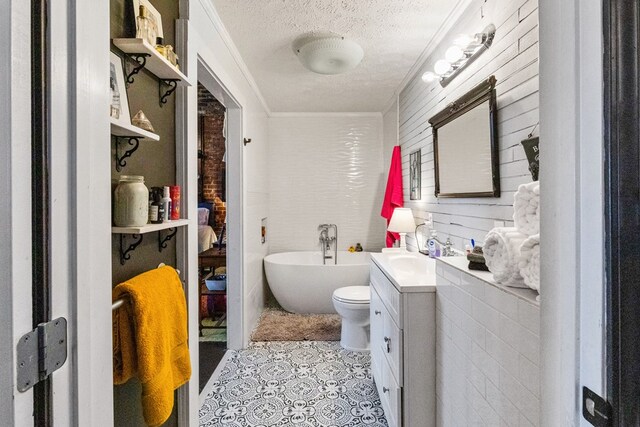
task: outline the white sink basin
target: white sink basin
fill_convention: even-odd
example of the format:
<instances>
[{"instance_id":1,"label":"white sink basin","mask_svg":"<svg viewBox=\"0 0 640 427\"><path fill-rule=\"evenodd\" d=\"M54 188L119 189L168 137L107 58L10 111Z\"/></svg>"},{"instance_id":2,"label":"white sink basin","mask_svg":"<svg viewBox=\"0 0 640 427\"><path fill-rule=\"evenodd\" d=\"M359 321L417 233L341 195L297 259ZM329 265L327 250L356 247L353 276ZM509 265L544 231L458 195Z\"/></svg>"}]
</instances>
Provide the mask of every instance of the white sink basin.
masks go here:
<instances>
[{"instance_id":1,"label":"white sink basin","mask_svg":"<svg viewBox=\"0 0 640 427\"><path fill-rule=\"evenodd\" d=\"M434 260L420 254L408 253L410 254L394 255L388 256L388 264L394 276L400 280L407 279L412 279L421 282L431 282L435 283L435 264Z\"/></svg>"}]
</instances>

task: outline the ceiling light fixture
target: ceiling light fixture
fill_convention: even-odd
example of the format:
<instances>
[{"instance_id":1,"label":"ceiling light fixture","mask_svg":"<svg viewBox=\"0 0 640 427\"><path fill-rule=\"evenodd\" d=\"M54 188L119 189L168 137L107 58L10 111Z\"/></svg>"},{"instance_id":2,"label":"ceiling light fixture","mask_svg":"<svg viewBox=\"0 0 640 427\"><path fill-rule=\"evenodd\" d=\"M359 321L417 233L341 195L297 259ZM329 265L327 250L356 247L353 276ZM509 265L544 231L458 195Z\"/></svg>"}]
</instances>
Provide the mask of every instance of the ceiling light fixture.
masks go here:
<instances>
[{"instance_id":1,"label":"ceiling light fixture","mask_svg":"<svg viewBox=\"0 0 640 427\"><path fill-rule=\"evenodd\" d=\"M304 67L315 73L329 75L341 74L357 67L363 58L364 52L361 46L353 41L340 36L330 35L332 36L304 36L293 42L293 50Z\"/></svg>"},{"instance_id":2,"label":"ceiling light fixture","mask_svg":"<svg viewBox=\"0 0 640 427\"><path fill-rule=\"evenodd\" d=\"M491 23L482 32L471 35L465 34L458 35L454 41L453 45L445 52L445 59L441 59L435 62L433 72L430 71L423 73L422 80L428 83L438 79L442 87L446 87L455 76L479 57L484 51L488 50L492 43L495 36L496 27Z\"/></svg>"}]
</instances>

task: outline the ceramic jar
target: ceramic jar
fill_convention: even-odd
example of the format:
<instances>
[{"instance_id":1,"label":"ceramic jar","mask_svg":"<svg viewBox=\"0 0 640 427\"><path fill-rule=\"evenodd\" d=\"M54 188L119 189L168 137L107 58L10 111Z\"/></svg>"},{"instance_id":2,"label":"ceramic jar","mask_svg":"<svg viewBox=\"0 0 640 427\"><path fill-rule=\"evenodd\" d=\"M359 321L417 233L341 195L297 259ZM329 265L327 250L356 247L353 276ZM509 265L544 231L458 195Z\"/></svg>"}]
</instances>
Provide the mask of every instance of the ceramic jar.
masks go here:
<instances>
[{"instance_id":1,"label":"ceramic jar","mask_svg":"<svg viewBox=\"0 0 640 427\"><path fill-rule=\"evenodd\" d=\"M147 188L144 184L144 176L122 175L116 188L114 194L114 225L121 227L142 226L148 223L149 196L149 192Z\"/></svg>"}]
</instances>

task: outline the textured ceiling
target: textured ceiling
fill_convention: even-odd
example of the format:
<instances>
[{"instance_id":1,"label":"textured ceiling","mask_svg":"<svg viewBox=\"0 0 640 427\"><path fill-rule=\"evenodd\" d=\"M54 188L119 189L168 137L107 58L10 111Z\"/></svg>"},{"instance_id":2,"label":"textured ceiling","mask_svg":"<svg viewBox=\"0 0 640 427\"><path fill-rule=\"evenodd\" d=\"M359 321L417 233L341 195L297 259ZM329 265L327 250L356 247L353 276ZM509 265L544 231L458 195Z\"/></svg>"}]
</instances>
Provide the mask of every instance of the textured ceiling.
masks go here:
<instances>
[{"instance_id":1,"label":"textured ceiling","mask_svg":"<svg viewBox=\"0 0 640 427\"><path fill-rule=\"evenodd\" d=\"M450 0L213 0L219 14L271 110L275 112L373 112L382 111L403 79L454 7L457 2ZM365 52L364 61L355 69L341 75L326 76L313 73L305 69L292 51L291 43L299 36L310 32L333 32L354 40L362 46Z\"/></svg>"}]
</instances>

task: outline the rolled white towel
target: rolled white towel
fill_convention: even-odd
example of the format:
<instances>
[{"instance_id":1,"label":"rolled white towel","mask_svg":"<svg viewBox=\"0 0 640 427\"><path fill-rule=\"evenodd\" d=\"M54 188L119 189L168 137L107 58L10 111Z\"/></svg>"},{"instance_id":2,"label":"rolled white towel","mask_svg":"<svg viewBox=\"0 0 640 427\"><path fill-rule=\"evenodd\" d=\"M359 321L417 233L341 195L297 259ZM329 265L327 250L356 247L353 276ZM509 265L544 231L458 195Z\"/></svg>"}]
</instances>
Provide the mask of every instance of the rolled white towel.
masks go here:
<instances>
[{"instance_id":1,"label":"rolled white towel","mask_svg":"<svg viewBox=\"0 0 640 427\"><path fill-rule=\"evenodd\" d=\"M514 287L527 287L524 282L519 270L520 248L527 236L520 232L514 227L502 227L492 229L486 236L484 241L483 252L488 269L493 273L494 280L499 283Z\"/></svg>"},{"instance_id":2,"label":"rolled white towel","mask_svg":"<svg viewBox=\"0 0 640 427\"><path fill-rule=\"evenodd\" d=\"M539 292L540 290L540 250L539 246L540 242L540 234L536 234L527 238L523 243L520 249L520 258L519 265L520 273L524 280L524 283L529 287Z\"/></svg>"},{"instance_id":3,"label":"rolled white towel","mask_svg":"<svg viewBox=\"0 0 640 427\"><path fill-rule=\"evenodd\" d=\"M539 182L535 181L527 184L520 185L514 197L514 213L513 218L515 223L515 227L521 232L527 235L539 234L540 230L539 222L540 198L540 189Z\"/></svg>"}]
</instances>

